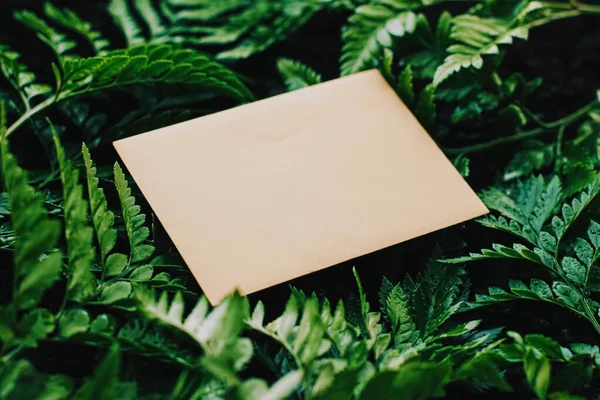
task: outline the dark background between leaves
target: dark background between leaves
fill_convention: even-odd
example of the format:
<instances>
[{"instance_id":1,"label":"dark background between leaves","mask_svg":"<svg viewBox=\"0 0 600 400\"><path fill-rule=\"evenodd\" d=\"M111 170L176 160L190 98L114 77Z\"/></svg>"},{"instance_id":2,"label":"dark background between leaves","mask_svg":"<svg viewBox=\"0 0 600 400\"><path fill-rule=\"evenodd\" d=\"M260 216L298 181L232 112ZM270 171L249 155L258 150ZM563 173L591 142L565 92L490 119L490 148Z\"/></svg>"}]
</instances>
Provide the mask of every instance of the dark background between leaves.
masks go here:
<instances>
[{"instance_id":1,"label":"dark background between leaves","mask_svg":"<svg viewBox=\"0 0 600 400\"><path fill-rule=\"evenodd\" d=\"M532 30L529 41L517 41L506 54L501 73L521 72L528 79L541 75L544 83L536 93L528 98L527 106L550 122L568 114L591 100L600 84L600 32L597 18L580 17L574 20L564 20ZM393 282L403 279L406 273L415 274L423 268L437 241L449 257L484 247L500 235L470 222L379 251L250 296L252 303L260 299L266 304L267 313L273 315L280 313L289 294L289 283L305 291L325 295L333 302L339 298L356 302L349 294L357 292L351 268L356 265L373 308L378 304L377 292L383 275ZM263 53L231 66L240 74L258 98L271 96L286 91L275 67L277 57L288 57L302 61L322 74L325 81L337 77L339 68L338 60L341 48L340 31L348 15L341 12L322 12L288 40L277 44ZM465 320L483 318L486 328L503 327L523 333L538 332L552 336L560 342L595 342L595 334L590 326L567 312L541 303L515 302L457 316ZM31 32L12 19L12 11L26 9L40 13L44 2L36 0L4 0L0 6L0 41L20 51L24 61L43 81L52 82L49 64L53 54ZM440 122L431 133L439 144L445 147L458 147L512 134L511 127L491 125L484 120L474 124L450 126L443 110L438 109ZM57 358L60 351L45 352L43 347L33 355L42 369L54 372L66 372L83 376L92 372L97 356L84 347L63 349L69 356ZM474 292L483 292L490 284L506 284L507 277L515 279L528 276L532 266L499 260L470 265L468 269ZM472 155L469 182L476 191L497 182L515 148L507 147ZM117 48L124 45L123 39L106 11L106 1L54 0L55 6L71 8L83 18L92 22ZM12 147L27 169L37 170L45 168L47 163L43 150L31 133L25 128L13 137ZM100 105L109 118L120 109L135 107L127 97L118 95ZM49 115L57 125L65 124L63 141L75 147L84 139L57 113ZM1 252L0 300L6 299L10 253ZM107 145L97 150L94 156L99 165L110 166L117 158L111 146ZM462 10L464 6L446 4L427 11L434 19L442 10L455 11ZM171 246L158 222L155 227L158 248ZM151 377L160 372L151 360L137 360L146 366L142 374ZM196 110L197 115L233 106L225 101L217 101L207 110ZM188 281L191 289L199 290L191 275ZM151 211L146 205L145 212L150 216ZM141 371L129 371L138 376ZM143 203L138 191L137 200ZM7 84L2 81L0 89Z\"/></svg>"}]
</instances>

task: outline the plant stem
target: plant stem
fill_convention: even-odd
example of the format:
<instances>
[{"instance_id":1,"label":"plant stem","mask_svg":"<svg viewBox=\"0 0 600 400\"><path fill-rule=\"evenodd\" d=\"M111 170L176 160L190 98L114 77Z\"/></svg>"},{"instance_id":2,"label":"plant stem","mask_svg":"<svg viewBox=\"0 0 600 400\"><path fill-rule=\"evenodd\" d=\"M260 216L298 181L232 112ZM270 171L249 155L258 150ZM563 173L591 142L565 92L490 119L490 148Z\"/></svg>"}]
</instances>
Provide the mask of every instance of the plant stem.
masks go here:
<instances>
[{"instance_id":1,"label":"plant stem","mask_svg":"<svg viewBox=\"0 0 600 400\"><path fill-rule=\"evenodd\" d=\"M38 113L52 105L56 100L56 95L54 95L45 100L34 107L28 110L23 114L22 114L20 118L7 129L4 136L6 138L13 132L17 129L24 123Z\"/></svg>"},{"instance_id":2,"label":"plant stem","mask_svg":"<svg viewBox=\"0 0 600 400\"><path fill-rule=\"evenodd\" d=\"M444 148L443 151L448 155L456 155L473 153L521 141L542 135L551 132L564 125L569 125L585 115L599 104L596 100L569 115L551 123L545 123L545 125L534 129L518 133L512 136L495 139L484 143L458 148Z\"/></svg>"}]
</instances>

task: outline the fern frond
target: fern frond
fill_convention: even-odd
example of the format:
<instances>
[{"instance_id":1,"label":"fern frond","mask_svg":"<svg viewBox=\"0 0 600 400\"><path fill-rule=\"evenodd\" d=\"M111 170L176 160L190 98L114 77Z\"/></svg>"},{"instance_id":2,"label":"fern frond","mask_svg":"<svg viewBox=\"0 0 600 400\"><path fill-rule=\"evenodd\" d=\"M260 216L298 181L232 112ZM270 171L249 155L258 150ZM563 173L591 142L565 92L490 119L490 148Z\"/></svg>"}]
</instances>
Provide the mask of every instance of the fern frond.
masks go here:
<instances>
[{"instance_id":1,"label":"fern frond","mask_svg":"<svg viewBox=\"0 0 600 400\"><path fill-rule=\"evenodd\" d=\"M68 254L68 298L80 302L89 298L94 294L97 286L96 279L91 271L92 264L95 255L92 243L93 237L93 229L88 225L87 204L83 197L83 190L82 185L78 183L79 171L73 167L71 161L67 159L55 129L51 125L63 188L65 232Z\"/></svg>"},{"instance_id":2,"label":"fern frond","mask_svg":"<svg viewBox=\"0 0 600 400\"><path fill-rule=\"evenodd\" d=\"M92 24L81 19L78 14L68 9L64 9L62 10L56 7L51 3L47 2L44 6L45 14L56 23L79 34L87 40L97 54L103 54L110 45L109 40L103 37L102 33L93 29Z\"/></svg>"},{"instance_id":3,"label":"fern frond","mask_svg":"<svg viewBox=\"0 0 600 400\"><path fill-rule=\"evenodd\" d=\"M28 183L27 173L19 167L13 155L9 153L7 141L4 137L6 128L4 104L0 102L0 137L2 137L2 172L4 185L7 195L7 202L11 212L12 226L15 237L14 247L15 285L16 290L13 294L13 303L19 308L31 308L38 304L42 295L59 277L62 262L60 252L53 250L58 240L60 233L60 222L48 219L48 214L43 205L43 198Z\"/></svg>"},{"instance_id":4,"label":"fern frond","mask_svg":"<svg viewBox=\"0 0 600 400\"><path fill-rule=\"evenodd\" d=\"M461 302L458 297L460 290L464 283L464 270L457 268L449 268L437 260L441 254L441 250L437 249L432 256L423 275L418 281L418 283L413 293L412 303L414 308L414 319L417 328L421 333L421 338L427 338L437 331L461 306Z\"/></svg>"},{"instance_id":5,"label":"fern frond","mask_svg":"<svg viewBox=\"0 0 600 400\"><path fill-rule=\"evenodd\" d=\"M297 61L286 58L280 58L277 62L277 67L281 76L284 80L288 90L291 91L321 83L322 81L321 75L311 68Z\"/></svg>"},{"instance_id":6,"label":"fern frond","mask_svg":"<svg viewBox=\"0 0 600 400\"><path fill-rule=\"evenodd\" d=\"M545 281L538 279L532 279L529 286L522 281L514 280L509 280L509 288L510 292L498 287L489 287L486 295L476 294L476 304L485 305L515 300L526 300L543 301L562 306L587 319L587 316L583 310L583 300L580 295L568 286L559 282L553 282L552 289Z\"/></svg>"},{"instance_id":7,"label":"fern frond","mask_svg":"<svg viewBox=\"0 0 600 400\"><path fill-rule=\"evenodd\" d=\"M317 11L326 6L326 2L317 2L309 0L296 0L284 2L279 2L267 0L230 0L216 3L210 0L200 0L192 2L177 0L167 0L173 11L173 27L169 35L187 43L206 45L207 44L232 45L233 47L219 53L217 59L232 60L247 58L256 53L263 51L276 42L286 38L306 23L309 18Z\"/></svg>"},{"instance_id":8,"label":"fern frond","mask_svg":"<svg viewBox=\"0 0 600 400\"><path fill-rule=\"evenodd\" d=\"M417 16L412 10L422 6L424 2L417 0L406 1L402 0L392 0L390 1L378 1L358 7L349 19L349 25L343 29L342 37L344 44L340 60L341 64L341 75L349 75L375 66L374 61L378 59L384 48L391 48L394 39L413 33L416 27Z\"/></svg>"},{"instance_id":9,"label":"fern frond","mask_svg":"<svg viewBox=\"0 0 600 400\"><path fill-rule=\"evenodd\" d=\"M127 264L127 258L124 254L117 253L109 255L116 243L117 237L117 231L113 228L114 220L114 214L108 208L104 190L98 186L99 180L96 176L96 168L93 164L88 148L83 143L82 148L82 152L86 170L87 184L92 219L98 243L103 269L103 276L114 276L120 274L125 268Z\"/></svg>"},{"instance_id":10,"label":"fern frond","mask_svg":"<svg viewBox=\"0 0 600 400\"><path fill-rule=\"evenodd\" d=\"M161 16L154 6L152 0L137 0L133 2L137 11L144 21L147 27L150 34L150 40L158 38L166 33L168 28L163 22Z\"/></svg>"},{"instance_id":11,"label":"fern frond","mask_svg":"<svg viewBox=\"0 0 600 400\"><path fill-rule=\"evenodd\" d=\"M202 54L190 49L183 49L177 46L164 44L165 45L144 45L110 52L102 56L67 61L62 65L63 75L59 84L60 90L58 100L93 91L133 84L168 83L177 83L198 86L231 96L242 101L252 99L252 94L239 80L233 72Z\"/></svg>"},{"instance_id":12,"label":"fern frond","mask_svg":"<svg viewBox=\"0 0 600 400\"><path fill-rule=\"evenodd\" d=\"M76 47L76 42L70 39L65 35L57 31L34 13L29 11L18 11L14 13L14 18L23 24L37 34L38 38L46 44L52 49L59 61L75 58L77 57L69 53Z\"/></svg>"},{"instance_id":13,"label":"fern frond","mask_svg":"<svg viewBox=\"0 0 600 400\"><path fill-rule=\"evenodd\" d=\"M20 54L12 50L6 46L0 45L0 70L21 98L24 106L26 110L30 109L32 101L39 96L47 96L53 91L49 85L37 83L35 74L30 71L26 66L19 61Z\"/></svg>"},{"instance_id":14,"label":"fern frond","mask_svg":"<svg viewBox=\"0 0 600 400\"><path fill-rule=\"evenodd\" d=\"M131 190L124 174L118 163L114 163L114 179L121 205L122 214L129 242L130 248L129 263L134 263L146 260L154 253L154 247L144 243L149 235L149 229L144 226L146 216L140 212L140 206L135 204L135 199L131 194Z\"/></svg>"},{"instance_id":15,"label":"fern frond","mask_svg":"<svg viewBox=\"0 0 600 400\"><path fill-rule=\"evenodd\" d=\"M409 298L400 284L396 284L386 297L381 299L384 305L384 310L390 322L394 341L394 347L402 353L407 348L413 346L418 340L420 335L413 318Z\"/></svg>"},{"instance_id":16,"label":"fern frond","mask_svg":"<svg viewBox=\"0 0 600 400\"><path fill-rule=\"evenodd\" d=\"M246 299L237 294L230 295L210 312L207 299L203 296L184 320L184 304L182 294L177 292L169 305L168 293L163 292L157 301L151 293L139 293L140 309L149 317L186 334L200 345L204 352L206 359L218 362L221 366L234 372L242 369L250 359L252 355L252 342L248 339L239 337L244 327L244 322L249 314L249 307Z\"/></svg>"},{"instance_id":17,"label":"fern frond","mask_svg":"<svg viewBox=\"0 0 600 400\"><path fill-rule=\"evenodd\" d=\"M532 12L542 7L541 2L533 1L512 20L508 22L500 19L490 18L482 18L475 15L464 14L453 18L451 37L457 42L446 49L449 54L435 72L433 84L437 86L453 74L464 68L482 69L485 55L495 54L499 53L499 45L512 43L514 38L528 39L529 27L526 23L526 17Z\"/></svg>"},{"instance_id":18,"label":"fern frond","mask_svg":"<svg viewBox=\"0 0 600 400\"><path fill-rule=\"evenodd\" d=\"M125 37L128 48L129 47L135 46L143 44L146 40L143 35L141 27L139 26L132 13L127 0L111 0L108 6L108 10L112 17L116 25L120 27Z\"/></svg>"}]
</instances>

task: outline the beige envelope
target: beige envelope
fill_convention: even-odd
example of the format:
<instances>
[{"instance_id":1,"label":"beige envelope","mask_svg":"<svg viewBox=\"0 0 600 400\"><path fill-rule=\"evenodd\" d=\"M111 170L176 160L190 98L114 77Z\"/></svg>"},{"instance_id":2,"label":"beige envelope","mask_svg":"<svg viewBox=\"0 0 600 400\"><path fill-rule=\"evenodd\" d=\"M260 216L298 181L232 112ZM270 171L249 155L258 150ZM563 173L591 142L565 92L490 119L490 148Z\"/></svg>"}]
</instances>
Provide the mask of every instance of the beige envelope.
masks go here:
<instances>
[{"instance_id":1,"label":"beige envelope","mask_svg":"<svg viewBox=\"0 0 600 400\"><path fill-rule=\"evenodd\" d=\"M118 141L113 143L122 159L211 303L215 304L236 288L247 294L487 213L486 208L387 83L378 71L372 70L270 98Z\"/></svg>"}]
</instances>

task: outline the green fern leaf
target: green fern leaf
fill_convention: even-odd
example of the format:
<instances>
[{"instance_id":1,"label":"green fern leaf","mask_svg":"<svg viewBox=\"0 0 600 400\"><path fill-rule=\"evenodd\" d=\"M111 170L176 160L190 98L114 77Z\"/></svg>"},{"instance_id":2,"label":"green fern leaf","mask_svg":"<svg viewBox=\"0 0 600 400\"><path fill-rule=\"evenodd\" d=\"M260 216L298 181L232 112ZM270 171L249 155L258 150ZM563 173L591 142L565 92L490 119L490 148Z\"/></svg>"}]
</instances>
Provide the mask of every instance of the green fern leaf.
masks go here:
<instances>
[{"instance_id":1,"label":"green fern leaf","mask_svg":"<svg viewBox=\"0 0 600 400\"><path fill-rule=\"evenodd\" d=\"M99 180L96 176L96 169L91 158L88 148L83 143L82 148L82 152L86 169L87 183L92 219L99 247L102 264L104 268L104 275L109 276L118 275L126 267L127 259L125 255L116 253L109 256L110 252L116 244L117 236L117 231L113 228L114 220L114 214L108 208L104 190L98 186Z\"/></svg>"},{"instance_id":2,"label":"green fern leaf","mask_svg":"<svg viewBox=\"0 0 600 400\"><path fill-rule=\"evenodd\" d=\"M426 268L424 274L419 281L413 295L412 303L414 308L414 319L417 328L421 333L421 338L426 338L431 335L458 310L461 305L458 296L463 280L464 271L459 268L449 268L437 260L441 255L441 251L436 249Z\"/></svg>"},{"instance_id":3,"label":"green fern leaf","mask_svg":"<svg viewBox=\"0 0 600 400\"><path fill-rule=\"evenodd\" d=\"M395 37L402 37L415 31L417 16L411 10L422 5L420 1L412 1L397 0L393 1L379 1L358 7L349 19L349 25L343 29L342 38L344 42L341 59L341 76L348 75L373 67L374 61L378 59L383 49L391 47Z\"/></svg>"},{"instance_id":4,"label":"green fern leaf","mask_svg":"<svg viewBox=\"0 0 600 400\"><path fill-rule=\"evenodd\" d=\"M545 223L552 214L561 199L561 184L559 178L555 176L549 183L544 190L539 201L534 208L533 214L530 218L530 223L532 227L536 232L540 232Z\"/></svg>"},{"instance_id":5,"label":"green fern leaf","mask_svg":"<svg viewBox=\"0 0 600 400\"><path fill-rule=\"evenodd\" d=\"M128 47L139 45L146 41L143 36L141 27L138 24L132 14L127 0L111 0L109 4L108 9L116 25L120 27L125 37Z\"/></svg>"},{"instance_id":6,"label":"green fern leaf","mask_svg":"<svg viewBox=\"0 0 600 400\"><path fill-rule=\"evenodd\" d=\"M60 225L58 221L50 220L43 206L43 198L29 185L26 172L19 167L13 155L9 153L6 139L2 139L2 170L4 186L7 194L7 201L11 212L12 226L15 235L14 256L16 291L13 295L13 303L19 308L31 308L38 304L43 293L59 278L60 270L62 264L60 252L52 252L58 240L60 233ZM4 104L0 102L0 137L4 138L5 126Z\"/></svg>"},{"instance_id":7,"label":"green fern leaf","mask_svg":"<svg viewBox=\"0 0 600 400\"><path fill-rule=\"evenodd\" d=\"M464 14L453 18L451 37L457 42L447 48L448 55L441 66L436 69L433 84L437 86L453 74L464 68L482 69L485 55L495 54L499 53L499 45L512 43L514 38L527 39L529 28L525 21L529 13L543 6L539 1L533 1L510 22L493 18L482 18L475 15Z\"/></svg>"},{"instance_id":8,"label":"green fern leaf","mask_svg":"<svg viewBox=\"0 0 600 400\"><path fill-rule=\"evenodd\" d=\"M210 0L199 0L194 2L175 0L167 0L173 11L172 23L173 27L169 33L176 40L186 43L204 45L210 44L229 45L234 46L219 53L217 59L234 60L247 58L256 53L263 51L275 43L288 37L306 23L315 12L326 6L326 2L320 2L301 0L296 0L284 2L276 2L268 0L235 0L216 3Z\"/></svg>"},{"instance_id":9,"label":"green fern leaf","mask_svg":"<svg viewBox=\"0 0 600 400\"><path fill-rule=\"evenodd\" d=\"M451 259L440 260L440 262L450 264L461 264L467 262L484 260L489 259L500 259L507 258L527 260L542 265L546 265L538 253L540 253L540 249L536 248L532 251L520 244L515 243L512 248L499 244L492 244L493 250L489 249L482 249L480 253L470 253L469 256L465 256Z\"/></svg>"},{"instance_id":10,"label":"green fern leaf","mask_svg":"<svg viewBox=\"0 0 600 400\"><path fill-rule=\"evenodd\" d=\"M144 243L149 235L149 229L144 226L146 215L140 213L141 207L135 204L135 199L131 194L131 190L124 174L118 163L114 163L114 179L121 205L122 214L129 242L130 248L129 263L134 263L143 261L149 258L154 252L154 247Z\"/></svg>"},{"instance_id":11,"label":"green fern leaf","mask_svg":"<svg viewBox=\"0 0 600 400\"><path fill-rule=\"evenodd\" d=\"M135 0L134 4L139 14L142 18L147 26L150 33L150 38L152 39L157 38L165 34L167 30L167 27L163 23L161 16L155 8L151 0Z\"/></svg>"},{"instance_id":12,"label":"green fern leaf","mask_svg":"<svg viewBox=\"0 0 600 400\"><path fill-rule=\"evenodd\" d=\"M0 45L0 70L16 91L21 97L25 110L30 109L32 101L39 96L45 97L52 92L52 88L47 85L38 83L35 74L30 71L26 66L19 61L20 54L12 50L6 46Z\"/></svg>"},{"instance_id":13,"label":"green fern leaf","mask_svg":"<svg viewBox=\"0 0 600 400\"><path fill-rule=\"evenodd\" d=\"M395 87L398 95L402 100L407 107L411 107L414 103L415 95L413 84L413 71L411 65L407 65L397 78Z\"/></svg>"},{"instance_id":14,"label":"green fern leaf","mask_svg":"<svg viewBox=\"0 0 600 400\"><path fill-rule=\"evenodd\" d=\"M231 96L242 101L252 99L252 95L249 91L230 70L215 62L206 56L193 50L185 49L172 45L145 45L122 50L113 51L101 56L67 61L61 66L64 72L60 84L59 100L96 90L100 90L133 84L170 83L177 83L198 86Z\"/></svg>"},{"instance_id":15,"label":"green fern leaf","mask_svg":"<svg viewBox=\"0 0 600 400\"><path fill-rule=\"evenodd\" d=\"M295 360L299 368L307 367L318 357L329 349L331 342L324 338L326 328L319 313L318 300L314 297L308 298L304 305L299 322L298 318L300 315L295 297L291 296L288 301L284 313L264 327L264 308L262 302L258 304L247 323L250 327L259 332L270 337L280 343L290 354Z\"/></svg>"},{"instance_id":16,"label":"green fern leaf","mask_svg":"<svg viewBox=\"0 0 600 400\"><path fill-rule=\"evenodd\" d=\"M39 38L53 50L59 60L65 60L75 58L76 56L69 54L76 46L76 42L67 38L67 36L57 31L46 23L43 19L39 18L35 13L28 11L19 11L14 13L14 18L36 33Z\"/></svg>"},{"instance_id":17,"label":"green fern leaf","mask_svg":"<svg viewBox=\"0 0 600 400\"><path fill-rule=\"evenodd\" d=\"M200 345L204 352L206 358L211 359L224 367L233 371L240 371L252 357L252 344L249 339L238 337L244 327L244 321L248 318L249 310L247 300L236 293L228 297L210 312L208 302L205 297L201 298L189 315L184 319L184 305L182 295L178 292L174 297L170 305L165 291L156 302L153 295L146 293L138 293L141 310L149 317L186 334Z\"/></svg>"},{"instance_id":18,"label":"green fern leaf","mask_svg":"<svg viewBox=\"0 0 600 400\"><path fill-rule=\"evenodd\" d=\"M277 67L287 87L288 91L291 91L321 83L322 79L318 73L309 67L297 61L285 58L280 58L277 62Z\"/></svg>"},{"instance_id":19,"label":"green fern leaf","mask_svg":"<svg viewBox=\"0 0 600 400\"><path fill-rule=\"evenodd\" d=\"M409 300L401 285L397 284L392 290L386 300L386 309L392 328L395 348L402 352L405 348L414 345L420 336L412 317L409 305Z\"/></svg>"},{"instance_id":20,"label":"green fern leaf","mask_svg":"<svg viewBox=\"0 0 600 400\"><path fill-rule=\"evenodd\" d=\"M49 2L44 5L44 12L50 19L66 28L71 30L79 34L87 40L97 54L103 54L111 44L99 31L93 29L91 23L83 20L74 12L68 9L60 10Z\"/></svg>"},{"instance_id":21,"label":"green fern leaf","mask_svg":"<svg viewBox=\"0 0 600 400\"><path fill-rule=\"evenodd\" d=\"M259 400L263 399L276 400L283 400L287 399L291 396L301 383L304 375L302 371L296 370L286 374L278 380L269 388L267 382L261 379L253 378L248 379L241 384L237 389L238 398L252 400Z\"/></svg>"},{"instance_id":22,"label":"green fern leaf","mask_svg":"<svg viewBox=\"0 0 600 400\"><path fill-rule=\"evenodd\" d=\"M415 116L426 130L431 130L436 118L435 95L435 87L431 84L424 88L420 95L415 108L414 112Z\"/></svg>"},{"instance_id":23,"label":"green fern leaf","mask_svg":"<svg viewBox=\"0 0 600 400\"><path fill-rule=\"evenodd\" d=\"M83 187L78 183L79 171L74 168L66 156L57 134L51 125L57 157L59 163L63 190L65 231L68 253L68 268L69 272L68 293L68 298L77 301L84 301L94 294L97 286L96 279L91 271L92 263L94 259L94 248L92 244L93 236L93 229L88 225L87 204L83 197Z\"/></svg>"}]
</instances>

